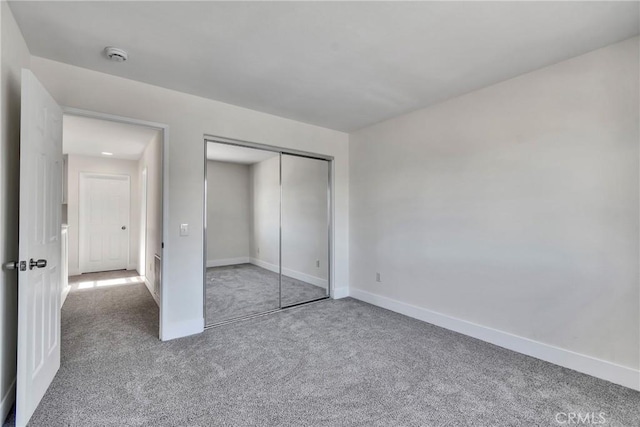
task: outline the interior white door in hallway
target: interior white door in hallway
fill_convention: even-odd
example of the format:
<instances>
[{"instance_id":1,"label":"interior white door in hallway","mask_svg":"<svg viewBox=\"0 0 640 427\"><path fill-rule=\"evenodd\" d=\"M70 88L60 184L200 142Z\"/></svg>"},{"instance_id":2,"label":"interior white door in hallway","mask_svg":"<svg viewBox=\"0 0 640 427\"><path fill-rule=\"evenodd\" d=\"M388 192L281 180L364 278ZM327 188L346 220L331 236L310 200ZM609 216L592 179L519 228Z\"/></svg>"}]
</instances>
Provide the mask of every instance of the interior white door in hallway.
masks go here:
<instances>
[{"instance_id":1,"label":"interior white door in hallway","mask_svg":"<svg viewBox=\"0 0 640 427\"><path fill-rule=\"evenodd\" d=\"M18 338L16 392L16 426L25 426L48 388L60 366L61 252L62 167L62 110L29 70L23 70L21 96L20 183L19 229L19 261L10 263L12 268L18 269Z\"/></svg>"},{"instance_id":2,"label":"interior white door in hallway","mask_svg":"<svg viewBox=\"0 0 640 427\"><path fill-rule=\"evenodd\" d=\"M126 269L129 262L130 222L130 177L126 175L119 175L88 173L81 173L79 183L79 261L81 273Z\"/></svg>"}]
</instances>

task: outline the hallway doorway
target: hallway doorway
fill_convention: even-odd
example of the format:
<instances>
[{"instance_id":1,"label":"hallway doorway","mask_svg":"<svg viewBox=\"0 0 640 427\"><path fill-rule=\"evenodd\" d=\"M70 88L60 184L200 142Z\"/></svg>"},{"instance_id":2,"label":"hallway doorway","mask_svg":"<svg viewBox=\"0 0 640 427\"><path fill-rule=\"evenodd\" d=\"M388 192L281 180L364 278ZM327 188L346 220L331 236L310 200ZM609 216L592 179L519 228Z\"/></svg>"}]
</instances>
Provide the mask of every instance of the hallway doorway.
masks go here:
<instances>
[{"instance_id":1,"label":"hallway doorway","mask_svg":"<svg viewBox=\"0 0 640 427\"><path fill-rule=\"evenodd\" d=\"M62 256L68 272L63 279L65 293L135 283L143 284L160 309L163 220L164 129L153 124L95 113L66 109L63 120L63 146L64 164L62 217L67 240ZM159 325L155 336L160 335Z\"/></svg>"}]
</instances>

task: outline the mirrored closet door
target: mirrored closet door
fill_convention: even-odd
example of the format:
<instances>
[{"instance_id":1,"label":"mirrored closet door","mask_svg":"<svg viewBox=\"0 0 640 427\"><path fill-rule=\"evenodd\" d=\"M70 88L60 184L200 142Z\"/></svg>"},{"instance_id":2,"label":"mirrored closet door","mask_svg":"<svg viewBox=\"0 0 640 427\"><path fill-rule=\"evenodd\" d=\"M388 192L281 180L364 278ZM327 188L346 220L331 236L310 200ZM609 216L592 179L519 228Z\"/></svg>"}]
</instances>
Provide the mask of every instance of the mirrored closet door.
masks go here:
<instances>
[{"instance_id":1,"label":"mirrored closet door","mask_svg":"<svg viewBox=\"0 0 640 427\"><path fill-rule=\"evenodd\" d=\"M326 160L283 154L281 158L282 178L282 200L281 204L282 222L282 241L281 262L282 266L281 285L281 302L285 307L319 299L328 296L329 257L329 164Z\"/></svg>"},{"instance_id":2,"label":"mirrored closet door","mask_svg":"<svg viewBox=\"0 0 640 427\"><path fill-rule=\"evenodd\" d=\"M205 277L204 292L206 325L210 326L325 298L330 295L330 160L224 142L206 141L205 214Z\"/></svg>"},{"instance_id":3,"label":"mirrored closet door","mask_svg":"<svg viewBox=\"0 0 640 427\"><path fill-rule=\"evenodd\" d=\"M205 258L206 262L205 285L205 316L206 326L274 310L280 309L280 154L276 152L208 142L206 159L206 189Z\"/></svg>"}]
</instances>

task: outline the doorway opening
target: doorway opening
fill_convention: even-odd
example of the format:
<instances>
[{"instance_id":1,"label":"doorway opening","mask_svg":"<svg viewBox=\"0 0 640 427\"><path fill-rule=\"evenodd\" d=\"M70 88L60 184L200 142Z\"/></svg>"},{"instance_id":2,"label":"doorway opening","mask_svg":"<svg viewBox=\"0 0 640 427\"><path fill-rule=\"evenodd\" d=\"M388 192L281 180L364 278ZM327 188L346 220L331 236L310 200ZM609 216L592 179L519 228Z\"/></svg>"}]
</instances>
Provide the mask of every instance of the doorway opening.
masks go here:
<instances>
[{"instance_id":1,"label":"doorway opening","mask_svg":"<svg viewBox=\"0 0 640 427\"><path fill-rule=\"evenodd\" d=\"M126 286L146 287L158 307L158 330L160 336L162 251L163 247L164 141L164 128L156 124L68 109L63 116L63 203L62 207L63 239L62 263L66 272L63 278L63 305L69 293L80 292L99 292Z\"/></svg>"},{"instance_id":2,"label":"doorway opening","mask_svg":"<svg viewBox=\"0 0 640 427\"><path fill-rule=\"evenodd\" d=\"M121 212L124 221L138 218L127 213L126 206L117 206L123 199L114 196L119 191L103 186L105 175L128 175L121 181L128 182L130 208L140 201L130 195L139 188L131 183L138 178L140 167L119 171L98 168L105 158L115 157L116 152L126 155L133 144L124 143L108 125L116 123L137 126L154 133L156 156L147 156L151 140L142 140L143 154L122 162L153 158L147 165L147 228L151 222L149 206L160 206L155 210L157 229L155 233L161 250L163 237L167 235L167 166L168 126L69 108L62 108L29 70L23 68L21 85L20 186L18 259L6 264L6 268L18 270L18 297L16 393L16 425L26 425L59 370L62 360L73 360L74 348L81 352L97 347L95 340L82 341L73 328L90 326L126 337L143 326L149 339L163 338L163 304L162 291L153 299L130 259L132 250L120 248L114 230L105 230L111 223L103 211ZM127 263L121 277L95 276L104 274L111 275L113 271L81 274L86 265L80 262L79 246L80 174L93 174L92 184L97 186L91 194L103 192L112 199L93 198L99 206L88 205L88 211L101 214L96 220L98 233L88 240L89 259L96 262L111 260L112 256ZM162 276L162 264L168 260L159 250L153 264L156 281ZM157 192L151 192L151 164L156 168ZM100 352L112 350L116 340L100 340L105 347ZM76 120L76 127L63 130L66 117L67 124ZM106 136L111 136L103 147L98 143ZM70 273L82 279L68 282ZM61 348L65 348L65 358L61 357ZM63 309L61 300L67 300Z\"/></svg>"}]
</instances>

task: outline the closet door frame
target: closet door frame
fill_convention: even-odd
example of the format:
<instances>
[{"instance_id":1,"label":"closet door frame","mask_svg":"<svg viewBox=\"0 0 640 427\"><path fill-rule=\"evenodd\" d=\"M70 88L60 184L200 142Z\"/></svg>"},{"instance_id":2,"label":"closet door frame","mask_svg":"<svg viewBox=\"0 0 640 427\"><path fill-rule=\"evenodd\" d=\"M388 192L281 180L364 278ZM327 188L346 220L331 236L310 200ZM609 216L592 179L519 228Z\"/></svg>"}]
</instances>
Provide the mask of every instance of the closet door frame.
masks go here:
<instances>
[{"instance_id":1,"label":"closet door frame","mask_svg":"<svg viewBox=\"0 0 640 427\"><path fill-rule=\"evenodd\" d=\"M334 157L305 151L246 141L205 134L204 138L203 163L204 167L203 210L203 320L205 329L271 313L333 297L334 293L333 284L333 232L334 228L333 219L333 210L334 202L333 191ZM261 313L253 314L224 321L209 325L206 324L206 297L207 249L207 148L208 142L256 149L273 152L279 154L279 184L280 188L279 217L279 308ZM326 297L284 307L282 305L282 158L283 154L319 160L328 161L327 198L327 214L328 270L327 274L328 282Z\"/></svg>"}]
</instances>

